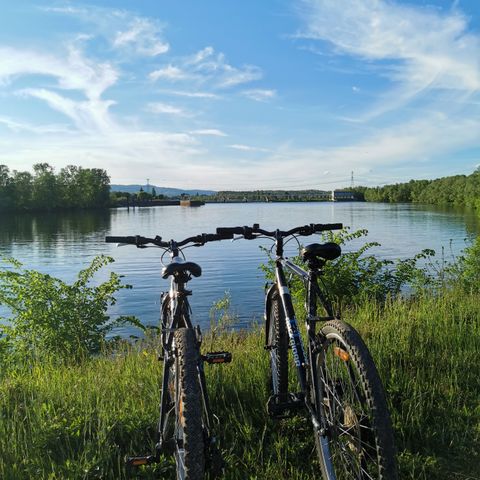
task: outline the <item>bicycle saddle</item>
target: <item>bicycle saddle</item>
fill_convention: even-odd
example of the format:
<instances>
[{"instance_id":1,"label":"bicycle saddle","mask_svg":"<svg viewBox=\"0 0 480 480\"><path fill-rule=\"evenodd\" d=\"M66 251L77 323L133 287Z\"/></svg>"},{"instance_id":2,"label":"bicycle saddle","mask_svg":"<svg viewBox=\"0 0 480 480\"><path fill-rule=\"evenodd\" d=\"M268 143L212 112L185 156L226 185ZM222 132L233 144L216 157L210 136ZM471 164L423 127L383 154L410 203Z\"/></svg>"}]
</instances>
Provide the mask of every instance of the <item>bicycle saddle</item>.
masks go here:
<instances>
[{"instance_id":1,"label":"bicycle saddle","mask_svg":"<svg viewBox=\"0 0 480 480\"><path fill-rule=\"evenodd\" d=\"M201 276L202 271L200 266L193 262L188 262L179 257L175 257L169 265L165 266L162 270L162 278L166 279L166 278L179 272L184 272L189 273L195 277Z\"/></svg>"},{"instance_id":2,"label":"bicycle saddle","mask_svg":"<svg viewBox=\"0 0 480 480\"><path fill-rule=\"evenodd\" d=\"M301 253L304 261L318 257L322 258L326 260L333 260L337 258L341 255L341 248L338 244L331 242L326 243L322 244L315 243L308 245L302 249Z\"/></svg>"}]
</instances>

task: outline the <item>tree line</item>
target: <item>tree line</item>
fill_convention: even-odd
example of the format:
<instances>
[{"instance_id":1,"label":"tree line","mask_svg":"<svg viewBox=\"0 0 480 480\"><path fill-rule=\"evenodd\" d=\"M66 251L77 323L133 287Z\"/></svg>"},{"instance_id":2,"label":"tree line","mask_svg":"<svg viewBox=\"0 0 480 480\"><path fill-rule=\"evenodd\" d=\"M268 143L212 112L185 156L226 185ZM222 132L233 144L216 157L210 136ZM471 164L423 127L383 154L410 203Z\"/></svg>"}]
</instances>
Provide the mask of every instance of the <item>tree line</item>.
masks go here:
<instances>
[{"instance_id":1,"label":"tree line","mask_svg":"<svg viewBox=\"0 0 480 480\"><path fill-rule=\"evenodd\" d=\"M96 168L86 168L70 165L61 169L59 173L55 172L53 167L46 163L39 163L33 166L33 173L26 171L11 170L5 165L0 165L0 211L20 211L70 209L95 208L109 207L110 179L105 170Z\"/></svg>"},{"instance_id":2,"label":"tree line","mask_svg":"<svg viewBox=\"0 0 480 480\"><path fill-rule=\"evenodd\" d=\"M366 201L391 203L406 202L429 204L464 206L474 207L480 210L480 167L476 171L469 175L458 175L441 178L433 180L411 180L406 183L400 183L378 187L357 187L353 190Z\"/></svg>"}]
</instances>

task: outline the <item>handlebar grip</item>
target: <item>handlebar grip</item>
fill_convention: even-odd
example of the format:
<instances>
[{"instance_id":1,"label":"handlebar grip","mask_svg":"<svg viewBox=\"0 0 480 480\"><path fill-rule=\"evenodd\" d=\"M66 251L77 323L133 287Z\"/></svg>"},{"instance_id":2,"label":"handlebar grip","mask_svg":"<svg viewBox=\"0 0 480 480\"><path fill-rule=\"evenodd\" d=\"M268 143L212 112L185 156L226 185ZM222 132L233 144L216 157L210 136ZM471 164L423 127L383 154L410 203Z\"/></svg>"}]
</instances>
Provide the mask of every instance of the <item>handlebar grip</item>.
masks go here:
<instances>
[{"instance_id":1,"label":"handlebar grip","mask_svg":"<svg viewBox=\"0 0 480 480\"><path fill-rule=\"evenodd\" d=\"M105 242L108 243L128 243L135 244L137 239L133 236L106 236L105 238Z\"/></svg>"},{"instance_id":2,"label":"handlebar grip","mask_svg":"<svg viewBox=\"0 0 480 480\"><path fill-rule=\"evenodd\" d=\"M327 231L332 230L339 230L343 229L343 224L339 223L334 223L336 224L315 224L314 227L315 232Z\"/></svg>"},{"instance_id":3,"label":"handlebar grip","mask_svg":"<svg viewBox=\"0 0 480 480\"><path fill-rule=\"evenodd\" d=\"M212 234L213 240L223 240L232 239L234 238L234 234L229 232L225 232L219 233L217 231L217 234Z\"/></svg>"},{"instance_id":4,"label":"handlebar grip","mask_svg":"<svg viewBox=\"0 0 480 480\"><path fill-rule=\"evenodd\" d=\"M244 231L244 227L218 227L216 230L217 235L221 236L228 235L228 236L224 237L227 239L232 239L234 234L243 235Z\"/></svg>"}]
</instances>

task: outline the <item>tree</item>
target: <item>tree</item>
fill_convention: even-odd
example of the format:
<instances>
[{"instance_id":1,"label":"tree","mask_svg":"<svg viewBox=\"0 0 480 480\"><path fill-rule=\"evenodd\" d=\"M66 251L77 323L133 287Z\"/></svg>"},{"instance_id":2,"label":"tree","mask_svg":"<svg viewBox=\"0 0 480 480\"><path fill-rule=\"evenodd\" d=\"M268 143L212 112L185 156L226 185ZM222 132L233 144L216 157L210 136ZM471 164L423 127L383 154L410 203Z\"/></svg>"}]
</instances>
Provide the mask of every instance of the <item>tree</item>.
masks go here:
<instances>
[{"instance_id":1,"label":"tree","mask_svg":"<svg viewBox=\"0 0 480 480\"><path fill-rule=\"evenodd\" d=\"M19 172L14 170L13 173L13 182L12 180L13 191L14 207L19 210L32 208L32 199L33 177L29 172Z\"/></svg>"},{"instance_id":2,"label":"tree","mask_svg":"<svg viewBox=\"0 0 480 480\"><path fill-rule=\"evenodd\" d=\"M14 203L13 192L13 185L9 170L6 165L0 165L0 210L7 210L13 207Z\"/></svg>"},{"instance_id":3,"label":"tree","mask_svg":"<svg viewBox=\"0 0 480 480\"><path fill-rule=\"evenodd\" d=\"M33 182L32 199L33 208L46 209L51 209L56 207L59 203L57 187L57 180L53 168L47 163L40 163L33 166L34 174Z\"/></svg>"}]
</instances>

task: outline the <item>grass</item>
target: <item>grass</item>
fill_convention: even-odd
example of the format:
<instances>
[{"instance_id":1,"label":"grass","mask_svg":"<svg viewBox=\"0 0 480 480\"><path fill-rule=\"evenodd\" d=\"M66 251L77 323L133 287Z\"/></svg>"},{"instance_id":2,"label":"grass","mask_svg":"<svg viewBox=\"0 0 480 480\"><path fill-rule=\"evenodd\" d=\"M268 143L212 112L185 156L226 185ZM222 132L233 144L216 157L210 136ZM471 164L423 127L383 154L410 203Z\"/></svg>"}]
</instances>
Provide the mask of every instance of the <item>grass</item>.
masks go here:
<instances>
[{"instance_id":1,"label":"grass","mask_svg":"<svg viewBox=\"0 0 480 480\"><path fill-rule=\"evenodd\" d=\"M81 479L174 478L174 464L172 458L164 458L161 464L127 475L123 465L123 455L145 453L154 448L161 372L153 342L129 346L123 345L114 355L106 354L72 366L56 366L52 364L35 364L1 373L0 396L0 479ZM480 294L449 291L440 296L427 295L408 300L396 299L383 304L365 302L342 315L359 330L372 352L387 390L396 433L402 479L466 480L480 478ZM221 421L218 427L221 449L227 465L225 479L319 479L320 475L316 460L311 426L304 416L274 422L266 415L268 359L263 347L263 334L259 328L252 331L223 334L215 338L215 349L232 351L233 364L206 367L212 406Z\"/></svg>"}]
</instances>

